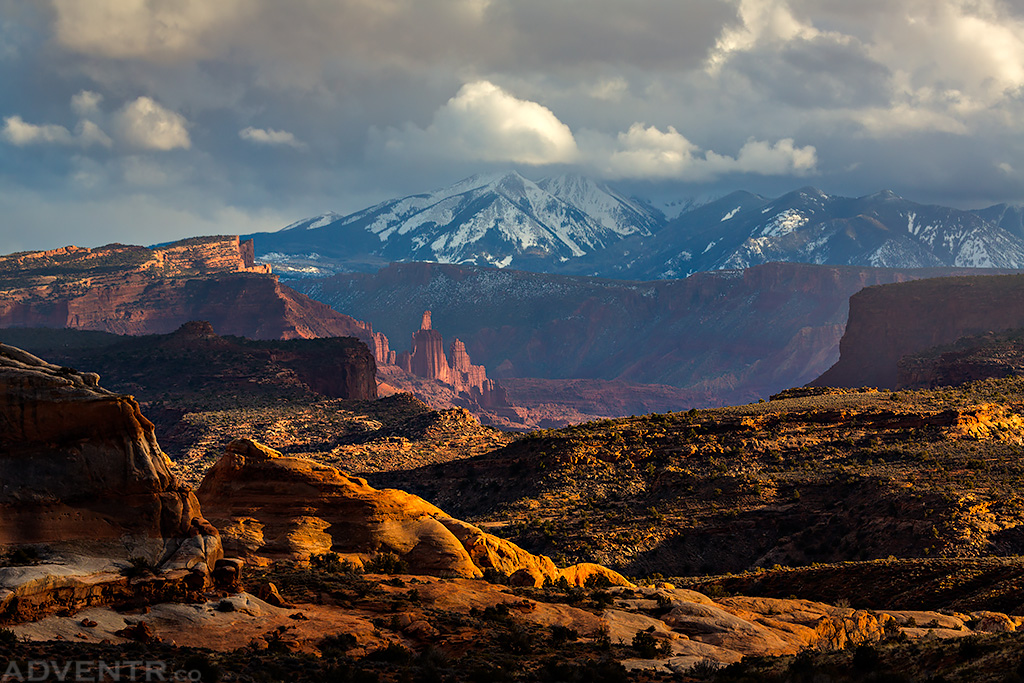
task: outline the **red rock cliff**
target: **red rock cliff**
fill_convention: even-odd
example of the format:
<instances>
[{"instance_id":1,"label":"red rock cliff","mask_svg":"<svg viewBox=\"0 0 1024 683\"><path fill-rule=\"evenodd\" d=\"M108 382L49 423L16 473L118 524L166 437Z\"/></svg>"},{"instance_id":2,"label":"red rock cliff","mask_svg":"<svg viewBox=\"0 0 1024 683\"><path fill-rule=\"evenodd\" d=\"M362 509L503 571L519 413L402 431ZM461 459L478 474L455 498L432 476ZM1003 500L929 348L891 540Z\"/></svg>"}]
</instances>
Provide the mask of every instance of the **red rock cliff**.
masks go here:
<instances>
[{"instance_id":1,"label":"red rock cliff","mask_svg":"<svg viewBox=\"0 0 1024 683\"><path fill-rule=\"evenodd\" d=\"M210 320L216 332L258 339L285 339L351 335L369 342L373 334L370 325L346 316L279 283L266 266L253 263L251 243L240 243L237 237L196 238L153 250L138 246L112 245L91 250L74 247L0 257L0 327L66 327L134 335L169 333L190 320Z\"/></svg>"},{"instance_id":2,"label":"red rock cliff","mask_svg":"<svg viewBox=\"0 0 1024 683\"><path fill-rule=\"evenodd\" d=\"M993 275L987 276L940 278L866 288L850 298L850 314L845 333L840 341L840 360L810 385L816 386L872 386L896 388L898 380L898 363L903 356L957 341L961 337L1024 327L1024 275Z\"/></svg>"}]
</instances>

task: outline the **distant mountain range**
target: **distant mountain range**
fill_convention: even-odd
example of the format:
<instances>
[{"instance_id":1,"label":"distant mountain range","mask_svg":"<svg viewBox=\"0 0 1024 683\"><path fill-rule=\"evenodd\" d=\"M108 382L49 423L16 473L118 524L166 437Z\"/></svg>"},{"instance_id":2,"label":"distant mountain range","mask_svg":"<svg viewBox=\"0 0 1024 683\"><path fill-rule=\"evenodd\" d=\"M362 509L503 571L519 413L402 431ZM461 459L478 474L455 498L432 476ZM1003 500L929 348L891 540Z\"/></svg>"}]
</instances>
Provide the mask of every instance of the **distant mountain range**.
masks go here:
<instances>
[{"instance_id":1,"label":"distant mountain range","mask_svg":"<svg viewBox=\"0 0 1024 683\"><path fill-rule=\"evenodd\" d=\"M275 233L254 233L257 255L285 277L327 275L337 272L372 272L391 262L421 261L639 280L672 279L703 271L741 269L772 261L901 268L941 267L1024 268L1024 208L1002 204L975 211L914 203L887 191L857 198L831 196L809 186L774 199L740 191L703 204L689 203L672 220L649 202L619 192L605 184L581 176L564 175L533 182L514 172L502 174L472 176L445 189L389 200L349 215L330 213L298 221Z\"/></svg>"}]
</instances>

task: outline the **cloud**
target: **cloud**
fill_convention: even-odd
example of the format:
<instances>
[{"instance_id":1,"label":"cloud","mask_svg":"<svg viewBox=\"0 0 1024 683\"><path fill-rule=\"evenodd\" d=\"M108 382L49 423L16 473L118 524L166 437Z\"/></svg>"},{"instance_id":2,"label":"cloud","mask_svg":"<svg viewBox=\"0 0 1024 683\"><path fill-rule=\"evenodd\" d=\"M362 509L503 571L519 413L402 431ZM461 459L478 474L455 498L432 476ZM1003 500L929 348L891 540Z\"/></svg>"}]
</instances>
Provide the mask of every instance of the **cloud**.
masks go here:
<instances>
[{"instance_id":1,"label":"cloud","mask_svg":"<svg viewBox=\"0 0 1024 683\"><path fill-rule=\"evenodd\" d=\"M268 128L269 129L261 129L250 126L239 131L239 138L252 142L256 144L274 146L287 146L299 149L303 149L307 146L300 141L290 132Z\"/></svg>"},{"instance_id":2,"label":"cloud","mask_svg":"<svg viewBox=\"0 0 1024 683\"><path fill-rule=\"evenodd\" d=\"M4 139L17 146L24 146L38 144L72 144L74 140L70 132L65 127L51 124L38 125L25 122L20 116L5 117L2 133Z\"/></svg>"},{"instance_id":3,"label":"cloud","mask_svg":"<svg viewBox=\"0 0 1024 683\"><path fill-rule=\"evenodd\" d=\"M99 103L104 99L101 94L87 90L83 90L71 97L71 107L74 112L82 117L87 117L99 113Z\"/></svg>"},{"instance_id":4,"label":"cloud","mask_svg":"<svg viewBox=\"0 0 1024 683\"><path fill-rule=\"evenodd\" d=\"M702 153L700 148L670 126L664 132L653 126L635 123L625 132L619 133L611 150L605 145L601 145L597 136L588 136L588 141L596 142L591 157L592 165L606 177L622 179L672 179L688 181L708 181L731 173L744 173L762 175L807 175L817 172L817 152L814 146L797 147L791 138L782 139L773 144L751 139L744 144L736 157L720 154L710 150Z\"/></svg>"},{"instance_id":5,"label":"cloud","mask_svg":"<svg viewBox=\"0 0 1024 683\"><path fill-rule=\"evenodd\" d=\"M815 173L817 169L817 152L814 146L797 147L791 137L778 140L774 145L763 141L749 140L744 144L735 158L719 155L710 151L706 153L705 158L708 164L723 173L737 172L764 175L786 175L803 176Z\"/></svg>"},{"instance_id":6,"label":"cloud","mask_svg":"<svg viewBox=\"0 0 1024 683\"><path fill-rule=\"evenodd\" d=\"M170 3L159 0L53 0L55 15L54 29L57 40L67 48L81 53L121 59L141 58L168 59L189 55L198 59L206 54L204 39L210 37L211 32L242 9L242 3L237 0L218 0L212 3L205 0L176 0Z\"/></svg>"},{"instance_id":7,"label":"cloud","mask_svg":"<svg viewBox=\"0 0 1024 683\"><path fill-rule=\"evenodd\" d=\"M111 139L97 124L90 120L81 120L75 129L77 141L83 146L87 147L95 144L105 147L110 147L114 144Z\"/></svg>"},{"instance_id":8,"label":"cloud","mask_svg":"<svg viewBox=\"0 0 1024 683\"><path fill-rule=\"evenodd\" d=\"M71 145L86 147L97 145L109 147L113 144L111 140L93 121L81 120L76 127L74 136L65 126L50 124L33 124L27 122L17 115L4 118L4 124L0 134L7 142L19 147L44 144Z\"/></svg>"},{"instance_id":9,"label":"cloud","mask_svg":"<svg viewBox=\"0 0 1024 683\"><path fill-rule=\"evenodd\" d=\"M390 155L432 156L472 161L517 163L535 165L566 163L576 160L579 153L572 131L549 109L535 102L516 98L489 81L476 81L465 85L434 114L432 122L425 128L420 128L411 123L400 129L391 128L385 131L383 147Z\"/></svg>"},{"instance_id":10,"label":"cloud","mask_svg":"<svg viewBox=\"0 0 1024 683\"><path fill-rule=\"evenodd\" d=\"M810 40L819 36L820 32L811 24L797 18L785 0L741 0L738 9L738 25L726 26L723 30L707 60L707 69L713 73L718 72L734 54L748 52L763 44L779 45L798 39Z\"/></svg>"},{"instance_id":11,"label":"cloud","mask_svg":"<svg viewBox=\"0 0 1024 683\"><path fill-rule=\"evenodd\" d=\"M179 148L188 149L192 146L187 127L187 120L181 115L164 108L149 97L142 96L127 104L116 117L119 133L129 144L144 149L167 151Z\"/></svg>"}]
</instances>

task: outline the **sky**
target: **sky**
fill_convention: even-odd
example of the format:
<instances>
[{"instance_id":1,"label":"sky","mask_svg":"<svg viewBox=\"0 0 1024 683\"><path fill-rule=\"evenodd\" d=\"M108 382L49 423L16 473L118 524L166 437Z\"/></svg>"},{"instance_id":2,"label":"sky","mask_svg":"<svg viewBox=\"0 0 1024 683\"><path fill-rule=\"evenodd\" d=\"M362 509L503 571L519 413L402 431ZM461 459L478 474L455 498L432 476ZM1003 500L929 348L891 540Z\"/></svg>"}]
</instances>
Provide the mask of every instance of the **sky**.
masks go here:
<instances>
[{"instance_id":1,"label":"sky","mask_svg":"<svg viewBox=\"0 0 1024 683\"><path fill-rule=\"evenodd\" d=\"M710 198L741 188L773 197L808 184L838 195L859 196L888 188L911 200L969 208L1024 200L1024 0L372 0L0 0L0 252L119 243L149 244L197 235L276 230L298 219L330 211L349 213L391 197L438 189L474 173L513 169L532 179L568 172L591 175L638 194L665 199Z\"/></svg>"}]
</instances>

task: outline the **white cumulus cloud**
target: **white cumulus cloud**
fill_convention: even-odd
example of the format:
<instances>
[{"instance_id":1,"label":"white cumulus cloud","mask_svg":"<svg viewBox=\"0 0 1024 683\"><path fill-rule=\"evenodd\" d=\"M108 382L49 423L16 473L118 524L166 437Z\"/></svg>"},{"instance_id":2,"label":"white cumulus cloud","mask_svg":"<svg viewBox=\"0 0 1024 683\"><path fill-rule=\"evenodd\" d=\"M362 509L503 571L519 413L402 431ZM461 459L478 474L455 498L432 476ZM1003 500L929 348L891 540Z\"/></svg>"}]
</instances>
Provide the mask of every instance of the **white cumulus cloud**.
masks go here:
<instances>
[{"instance_id":1,"label":"white cumulus cloud","mask_svg":"<svg viewBox=\"0 0 1024 683\"><path fill-rule=\"evenodd\" d=\"M4 117L3 127L0 131L0 136L9 143L20 147L41 144L73 145L83 147L98 145L109 147L113 144L111 140L93 121L83 120L76 126L74 135L64 126L53 124L33 124L25 121L18 115Z\"/></svg>"},{"instance_id":2,"label":"white cumulus cloud","mask_svg":"<svg viewBox=\"0 0 1024 683\"><path fill-rule=\"evenodd\" d=\"M470 161L506 162L536 165L572 162L578 157L579 150L572 132L551 110L536 102L516 98L491 82L478 81L464 85L455 96L434 113L432 122L424 129L409 123L401 129L388 129L384 134L384 147L389 153L434 156Z\"/></svg>"},{"instance_id":3,"label":"white cumulus cloud","mask_svg":"<svg viewBox=\"0 0 1024 683\"><path fill-rule=\"evenodd\" d=\"M2 133L4 139L10 143L19 146L23 146L35 144L71 144L74 140L69 130L61 125L47 124L38 125L26 122L18 115L5 117Z\"/></svg>"},{"instance_id":4,"label":"white cumulus cloud","mask_svg":"<svg viewBox=\"0 0 1024 683\"><path fill-rule=\"evenodd\" d=\"M732 173L748 173L762 175L808 175L817 171L817 152L813 146L797 147L792 138L785 138L773 143L750 139L741 148L735 157L701 149L671 126L665 130L635 122L626 132L619 133L613 141L593 132L585 136L587 156L590 163L600 174L613 178L652 179L656 178L689 181L707 181Z\"/></svg>"},{"instance_id":5,"label":"white cumulus cloud","mask_svg":"<svg viewBox=\"0 0 1024 683\"><path fill-rule=\"evenodd\" d=\"M280 146L288 146L297 149L304 149L306 145L289 132L270 128L266 129L262 129L249 126L239 131L239 138L261 145Z\"/></svg>"},{"instance_id":6,"label":"white cumulus cloud","mask_svg":"<svg viewBox=\"0 0 1024 683\"><path fill-rule=\"evenodd\" d=\"M142 96L126 105L117 115L117 123L120 134L128 143L139 148L166 151L178 148L189 149L191 145L186 119L181 115L165 108L149 97Z\"/></svg>"}]
</instances>

